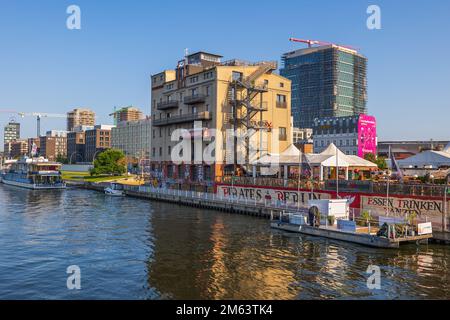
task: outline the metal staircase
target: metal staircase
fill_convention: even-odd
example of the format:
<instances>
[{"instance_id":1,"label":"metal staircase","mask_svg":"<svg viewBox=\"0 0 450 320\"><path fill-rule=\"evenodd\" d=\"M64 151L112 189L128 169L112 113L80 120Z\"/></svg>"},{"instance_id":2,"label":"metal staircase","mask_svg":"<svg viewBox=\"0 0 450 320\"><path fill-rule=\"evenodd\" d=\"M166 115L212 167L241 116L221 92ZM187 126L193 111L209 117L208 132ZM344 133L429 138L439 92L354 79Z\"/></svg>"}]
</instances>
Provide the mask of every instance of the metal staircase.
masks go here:
<instances>
[{"instance_id":1,"label":"metal staircase","mask_svg":"<svg viewBox=\"0 0 450 320\"><path fill-rule=\"evenodd\" d=\"M251 170L250 165L257 158L263 155L264 150L261 145L257 148L253 148L249 141L257 134L262 134L262 130L267 131L271 129L262 125L263 113L269 110L266 102L264 102L264 93L268 92L267 84L258 85L257 80L262 76L277 69L277 62L261 62L256 64L258 67L254 72L244 79L237 79L231 82L228 92L227 99L231 110L225 115L225 119L236 129L244 129L246 133L245 142L245 170ZM235 156L234 160L235 164L235 168L237 168L237 146L235 140L234 152ZM267 143L265 150L267 153Z\"/></svg>"}]
</instances>

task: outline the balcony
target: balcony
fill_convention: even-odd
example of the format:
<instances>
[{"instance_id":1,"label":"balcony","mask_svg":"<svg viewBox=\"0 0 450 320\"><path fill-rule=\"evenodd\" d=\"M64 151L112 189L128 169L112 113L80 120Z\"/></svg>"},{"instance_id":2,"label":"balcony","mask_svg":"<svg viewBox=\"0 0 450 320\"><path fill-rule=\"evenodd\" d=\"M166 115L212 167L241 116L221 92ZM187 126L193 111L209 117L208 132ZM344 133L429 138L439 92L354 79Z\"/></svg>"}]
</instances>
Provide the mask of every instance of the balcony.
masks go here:
<instances>
[{"instance_id":1,"label":"balcony","mask_svg":"<svg viewBox=\"0 0 450 320\"><path fill-rule=\"evenodd\" d=\"M174 108L178 108L179 104L179 102L175 100L171 100L169 101L165 101L157 103L157 109L160 110L165 110Z\"/></svg>"},{"instance_id":2,"label":"balcony","mask_svg":"<svg viewBox=\"0 0 450 320\"><path fill-rule=\"evenodd\" d=\"M206 111L204 112L200 112L192 114L181 115L173 116L168 118L158 119L154 120L152 123L153 126L158 127L168 125L183 123L198 121L209 120L212 118L210 112Z\"/></svg>"},{"instance_id":3,"label":"balcony","mask_svg":"<svg viewBox=\"0 0 450 320\"><path fill-rule=\"evenodd\" d=\"M203 94L193 94L195 95L187 96L184 99L184 104L189 105L200 103L204 103L206 99L207 96Z\"/></svg>"}]
</instances>

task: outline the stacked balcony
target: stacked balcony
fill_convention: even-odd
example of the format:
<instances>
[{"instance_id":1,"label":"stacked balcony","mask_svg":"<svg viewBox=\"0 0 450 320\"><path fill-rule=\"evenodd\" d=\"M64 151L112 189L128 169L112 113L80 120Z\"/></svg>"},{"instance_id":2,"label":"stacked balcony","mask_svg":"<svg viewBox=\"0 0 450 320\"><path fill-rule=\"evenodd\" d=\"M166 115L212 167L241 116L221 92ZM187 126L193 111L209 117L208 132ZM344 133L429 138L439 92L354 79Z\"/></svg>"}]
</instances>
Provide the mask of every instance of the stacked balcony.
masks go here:
<instances>
[{"instance_id":1,"label":"stacked balcony","mask_svg":"<svg viewBox=\"0 0 450 320\"><path fill-rule=\"evenodd\" d=\"M190 96L186 96L184 99L184 104L189 105L197 104L200 103L204 103L206 100L207 96L203 94L194 94Z\"/></svg>"},{"instance_id":2,"label":"stacked balcony","mask_svg":"<svg viewBox=\"0 0 450 320\"><path fill-rule=\"evenodd\" d=\"M202 121L211 120L212 118L210 112L206 111L202 112L200 112L182 115L179 115L166 118L158 119L153 120L152 125L156 127L164 126L168 125L184 123L192 122L197 121Z\"/></svg>"},{"instance_id":3,"label":"stacked balcony","mask_svg":"<svg viewBox=\"0 0 450 320\"><path fill-rule=\"evenodd\" d=\"M179 104L179 101L175 100L171 100L167 101L159 102L157 105L157 109L161 111L176 108L178 108Z\"/></svg>"}]
</instances>

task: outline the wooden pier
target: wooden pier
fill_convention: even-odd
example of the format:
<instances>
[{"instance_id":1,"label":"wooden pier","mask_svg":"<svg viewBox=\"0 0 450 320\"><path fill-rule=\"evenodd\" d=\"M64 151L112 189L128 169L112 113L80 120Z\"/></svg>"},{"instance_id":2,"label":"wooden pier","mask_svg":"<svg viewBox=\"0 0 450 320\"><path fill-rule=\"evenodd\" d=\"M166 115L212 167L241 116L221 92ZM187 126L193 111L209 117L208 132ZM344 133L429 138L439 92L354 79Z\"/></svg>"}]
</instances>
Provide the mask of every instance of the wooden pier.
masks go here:
<instances>
[{"instance_id":1,"label":"wooden pier","mask_svg":"<svg viewBox=\"0 0 450 320\"><path fill-rule=\"evenodd\" d=\"M297 225L275 221L270 224L272 228L289 232L293 232L313 236L329 238L330 239L354 243L366 246L380 248L399 248L400 244L405 243L417 243L426 241L432 237L432 234L410 237L403 237L394 239L390 239L366 233L362 233L348 232L336 229L335 227L328 227L322 226L318 228L307 225Z\"/></svg>"}]
</instances>

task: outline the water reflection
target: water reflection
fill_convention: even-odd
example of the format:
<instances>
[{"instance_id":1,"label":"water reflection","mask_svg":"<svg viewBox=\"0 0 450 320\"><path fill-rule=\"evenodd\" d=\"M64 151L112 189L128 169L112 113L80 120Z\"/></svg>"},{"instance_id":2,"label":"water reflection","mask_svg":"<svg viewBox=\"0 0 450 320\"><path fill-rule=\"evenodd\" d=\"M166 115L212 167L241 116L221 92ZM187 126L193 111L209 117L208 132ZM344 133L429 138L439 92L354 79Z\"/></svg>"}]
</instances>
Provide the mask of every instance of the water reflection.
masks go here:
<instances>
[{"instance_id":1,"label":"water reflection","mask_svg":"<svg viewBox=\"0 0 450 320\"><path fill-rule=\"evenodd\" d=\"M45 193L0 186L0 298L6 299L253 299L449 299L450 261L450 247L432 245L419 247L411 245L398 250L380 250L317 238L312 238L270 230L268 221L256 218L126 198L111 198L99 193L82 190L70 190ZM75 263L81 267L83 276L81 292L67 291L65 267ZM368 265L379 265L382 272L382 290L369 290L366 285Z\"/></svg>"}]
</instances>

